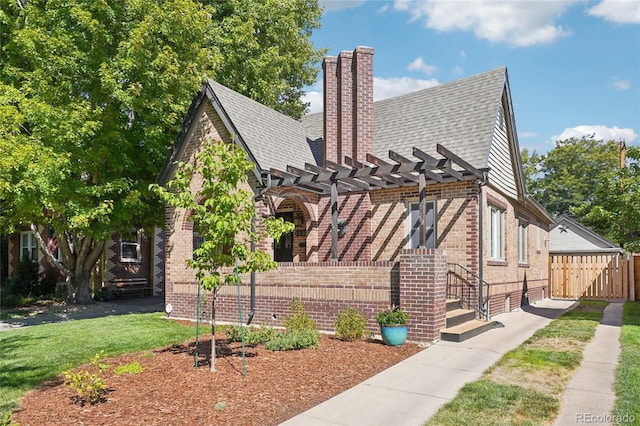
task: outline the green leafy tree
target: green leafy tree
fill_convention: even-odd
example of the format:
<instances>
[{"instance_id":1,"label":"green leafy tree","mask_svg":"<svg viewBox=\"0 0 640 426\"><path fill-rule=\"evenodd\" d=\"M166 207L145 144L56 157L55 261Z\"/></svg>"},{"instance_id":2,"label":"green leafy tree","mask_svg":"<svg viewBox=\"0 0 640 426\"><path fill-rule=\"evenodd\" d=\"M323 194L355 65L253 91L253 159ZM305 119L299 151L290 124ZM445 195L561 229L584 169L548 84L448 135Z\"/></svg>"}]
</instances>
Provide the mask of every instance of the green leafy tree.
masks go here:
<instances>
[{"instance_id":1,"label":"green leafy tree","mask_svg":"<svg viewBox=\"0 0 640 426\"><path fill-rule=\"evenodd\" d=\"M624 168L616 168L605 171L594 189L594 200L590 203L574 208L572 212L583 218L583 222L612 240L622 245L629 252L640 252L640 147L630 147L627 152L627 163Z\"/></svg>"},{"instance_id":2,"label":"green leafy tree","mask_svg":"<svg viewBox=\"0 0 640 426\"><path fill-rule=\"evenodd\" d=\"M160 201L147 189L158 173L190 103L205 78L213 78L249 96L296 116L305 107L299 99L301 87L316 80L318 54L309 40L310 31L318 26L319 10L316 1L269 1L270 9L257 0L215 2L187 0L0 0L0 149L0 232L12 232L16 227L29 226L35 230L54 229L62 252L63 263L50 259L69 278L69 303L92 303L88 280L107 240L113 233L162 223Z\"/></svg>"},{"instance_id":3,"label":"green leafy tree","mask_svg":"<svg viewBox=\"0 0 640 426\"><path fill-rule=\"evenodd\" d=\"M267 236L278 240L282 234L293 230L294 225L274 217L261 219L260 226L254 226L255 206L252 193L248 189L248 174L255 166L246 159L246 153L236 145L209 141L203 145L202 150L197 154L195 163L178 163L177 173L165 188L154 184L150 186L169 206L186 210L203 240L202 244L194 252L194 259L188 259L188 266L196 270L196 275L199 285L206 291L211 292L212 322L211 370L215 371L215 294L222 285L235 283L235 267L238 273L259 272L276 268L277 264L269 254L259 249L250 250L251 242L256 243ZM194 173L202 177L202 186L194 192L191 183Z\"/></svg>"},{"instance_id":4,"label":"green leafy tree","mask_svg":"<svg viewBox=\"0 0 640 426\"><path fill-rule=\"evenodd\" d=\"M528 190L547 210L556 215L567 214L602 235L632 251L640 249L640 180L638 147L628 148L626 167L620 168L619 158L620 150L619 143L612 141L599 141L592 138L558 141L555 148L543 155L523 150L522 154L523 168Z\"/></svg>"},{"instance_id":5,"label":"green leafy tree","mask_svg":"<svg viewBox=\"0 0 640 426\"><path fill-rule=\"evenodd\" d=\"M317 65L326 52L326 49L315 50L309 38L313 30L318 28L322 12L315 0L227 0L222 2L215 0L201 0L207 4L215 5L214 20L220 23L219 27L224 36L217 39L216 46L225 60L225 66L216 73L216 80L225 85L287 115L298 118L306 111L308 105L300 102L303 86L314 83L317 76Z\"/></svg>"},{"instance_id":6,"label":"green leafy tree","mask_svg":"<svg viewBox=\"0 0 640 426\"><path fill-rule=\"evenodd\" d=\"M618 145L612 141L600 141L589 138L571 139L556 142L556 147L545 154L539 155L535 152L523 154L523 169L527 183L528 192L551 213L556 215L570 214L573 208L590 203L594 197L594 189L607 171L612 170L618 165Z\"/></svg>"}]
</instances>

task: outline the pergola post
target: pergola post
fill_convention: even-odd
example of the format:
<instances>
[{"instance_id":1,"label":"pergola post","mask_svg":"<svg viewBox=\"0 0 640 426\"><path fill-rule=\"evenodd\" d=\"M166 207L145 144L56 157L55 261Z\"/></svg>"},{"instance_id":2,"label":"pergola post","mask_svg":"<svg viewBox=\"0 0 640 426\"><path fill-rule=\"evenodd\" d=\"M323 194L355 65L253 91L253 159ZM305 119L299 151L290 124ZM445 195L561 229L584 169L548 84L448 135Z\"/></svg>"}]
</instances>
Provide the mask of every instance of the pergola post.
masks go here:
<instances>
[{"instance_id":1,"label":"pergola post","mask_svg":"<svg viewBox=\"0 0 640 426\"><path fill-rule=\"evenodd\" d=\"M426 248L426 177L424 173L420 173L418 180L419 190L419 248Z\"/></svg>"},{"instance_id":2,"label":"pergola post","mask_svg":"<svg viewBox=\"0 0 640 426\"><path fill-rule=\"evenodd\" d=\"M331 260L337 262L338 260L338 190L336 181L332 181L331 186Z\"/></svg>"}]
</instances>

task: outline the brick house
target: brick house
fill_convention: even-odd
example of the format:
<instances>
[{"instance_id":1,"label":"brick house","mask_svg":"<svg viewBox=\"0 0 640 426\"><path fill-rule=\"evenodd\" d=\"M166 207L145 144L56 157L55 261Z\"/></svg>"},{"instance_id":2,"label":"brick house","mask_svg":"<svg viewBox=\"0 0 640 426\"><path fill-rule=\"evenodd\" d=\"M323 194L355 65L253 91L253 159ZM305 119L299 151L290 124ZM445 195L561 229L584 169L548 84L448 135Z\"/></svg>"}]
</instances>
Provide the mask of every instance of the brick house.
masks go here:
<instances>
[{"instance_id":1,"label":"brick house","mask_svg":"<svg viewBox=\"0 0 640 426\"><path fill-rule=\"evenodd\" d=\"M255 323L278 326L294 298L300 300L322 329L331 331L338 312L348 306L356 307L368 318L371 330L378 329L373 319L379 310L394 303L410 314L410 340L433 341L448 326L446 300L454 297L481 320L548 296L548 229L553 220L538 203L526 195L506 67L439 86L373 103L373 48L361 47L324 60L324 111L294 121L213 81L207 81L192 105L158 180L162 185L170 180L175 170L174 161L192 161L200 146L210 139L240 144L255 165L248 188L256 194L257 223L265 215L279 215L295 224L295 230L277 243L267 241L262 248L271 251L280 268L253 276L242 277L241 294L244 312L253 312ZM173 306L173 317L194 318L197 288L194 271L187 269L184 262L192 256L194 233L186 211L166 210L165 298ZM218 292L216 320L238 321L237 288L225 287ZM197 191L199 178L195 175L190 186Z\"/></svg>"},{"instance_id":2,"label":"brick house","mask_svg":"<svg viewBox=\"0 0 640 426\"><path fill-rule=\"evenodd\" d=\"M149 291L135 293L160 295L164 290L164 230L159 227L149 232L133 229L128 232L114 234L107 243L103 253L95 269L91 284L92 292L98 291L102 286L113 287L116 281L129 281L146 282ZM15 276L18 264L23 257L26 256L38 262L41 276L63 282L65 278L49 260L43 248L38 245L35 233L27 228L11 234L0 236L0 285L4 284L7 279ZM61 256L60 250L49 232L43 231L41 235L47 249L61 262Z\"/></svg>"}]
</instances>

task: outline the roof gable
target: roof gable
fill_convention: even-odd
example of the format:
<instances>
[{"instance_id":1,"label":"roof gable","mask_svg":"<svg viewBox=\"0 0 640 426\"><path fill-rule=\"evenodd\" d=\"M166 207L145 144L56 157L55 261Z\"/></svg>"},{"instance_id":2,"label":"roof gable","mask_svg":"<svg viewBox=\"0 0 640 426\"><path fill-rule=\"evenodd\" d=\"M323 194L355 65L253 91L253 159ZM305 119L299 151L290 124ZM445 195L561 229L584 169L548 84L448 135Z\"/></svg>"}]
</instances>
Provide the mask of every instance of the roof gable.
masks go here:
<instances>
[{"instance_id":1,"label":"roof gable","mask_svg":"<svg viewBox=\"0 0 640 426\"><path fill-rule=\"evenodd\" d=\"M624 252L621 248L610 241L584 226L566 216L561 216L551 228L549 234L550 244L549 249L550 253L583 253Z\"/></svg>"},{"instance_id":2,"label":"roof gable","mask_svg":"<svg viewBox=\"0 0 640 426\"><path fill-rule=\"evenodd\" d=\"M389 99L382 100L374 103L374 150L376 155L385 158L391 149L405 156L410 156L415 145L430 155L437 156L436 144L440 143L478 169L486 168L498 110L505 85L506 68L502 67L485 73Z\"/></svg>"}]
</instances>

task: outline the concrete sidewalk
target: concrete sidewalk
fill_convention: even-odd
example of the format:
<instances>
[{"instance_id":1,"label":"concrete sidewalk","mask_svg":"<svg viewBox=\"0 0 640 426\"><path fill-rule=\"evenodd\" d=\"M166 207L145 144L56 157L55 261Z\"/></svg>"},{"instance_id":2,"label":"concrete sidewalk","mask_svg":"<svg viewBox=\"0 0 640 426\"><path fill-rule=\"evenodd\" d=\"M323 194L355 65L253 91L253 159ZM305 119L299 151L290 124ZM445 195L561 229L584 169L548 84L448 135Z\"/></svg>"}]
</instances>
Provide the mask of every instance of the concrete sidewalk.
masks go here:
<instances>
[{"instance_id":1,"label":"concrete sidewalk","mask_svg":"<svg viewBox=\"0 0 640 426\"><path fill-rule=\"evenodd\" d=\"M494 320L505 326L496 328L461 343L456 343L440 341L417 354L325 402L283 423L287 426L340 425L383 425L408 426L421 425L438 411L441 406L455 397L464 384L477 380L485 370L498 361L504 353L517 347L534 333L570 308L576 302L545 299L519 311L495 316Z\"/></svg>"},{"instance_id":2,"label":"concrete sidewalk","mask_svg":"<svg viewBox=\"0 0 640 426\"><path fill-rule=\"evenodd\" d=\"M155 296L151 297L129 298L116 299L106 302L97 302L91 305L84 305L58 306L54 309L48 308L43 308L36 315L19 318L0 320L0 331L4 331L28 326L62 322L73 320L95 318L114 315L121 315L137 313L164 312L164 299L160 296Z\"/></svg>"},{"instance_id":3,"label":"concrete sidewalk","mask_svg":"<svg viewBox=\"0 0 640 426\"><path fill-rule=\"evenodd\" d=\"M568 384L562 397L561 410L554 425L559 426L590 423L605 424L612 424L611 412L616 398L613 388L620 350L620 336L622 323L623 303L608 303L593 339L589 343L583 352L583 359L580 366Z\"/></svg>"}]
</instances>

